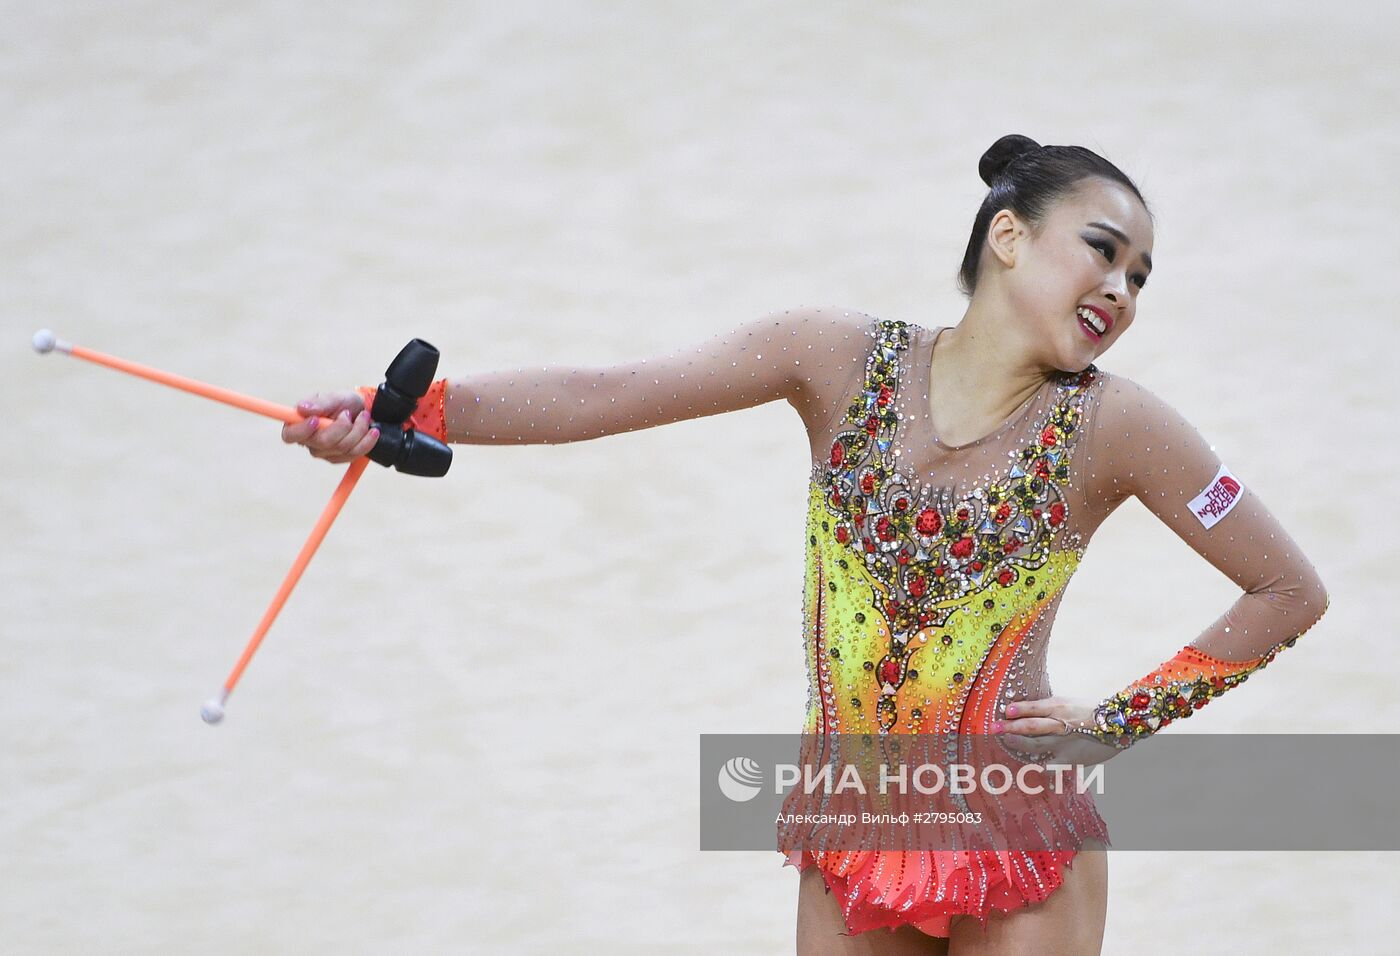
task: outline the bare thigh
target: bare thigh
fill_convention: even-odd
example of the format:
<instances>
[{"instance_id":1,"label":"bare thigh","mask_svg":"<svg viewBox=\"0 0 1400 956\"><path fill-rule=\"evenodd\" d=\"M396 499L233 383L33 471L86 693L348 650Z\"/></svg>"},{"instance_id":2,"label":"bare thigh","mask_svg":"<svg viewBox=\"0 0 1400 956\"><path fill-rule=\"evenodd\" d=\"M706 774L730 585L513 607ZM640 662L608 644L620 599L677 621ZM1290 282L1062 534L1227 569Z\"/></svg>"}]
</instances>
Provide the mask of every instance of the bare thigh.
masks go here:
<instances>
[{"instance_id":1,"label":"bare thigh","mask_svg":"<svg viewBox=\"0 0 1400 956\"><path fill-rule=\"evenodd\" d=\"M984 930L977 919L969 917L954 919L951 928L949 956L1097 956L1101 951L1107 904L1107 854L1102 848L1082 850L1075 856L1072 867L1064 872L1064 881L1045 902L991 917Z\"/></svg>"},{"instance_id":2,"label":"bare thigh","mask_svg":"<svg viewBox=\"0 0 1400 956\"><path fill-rule=\"evenodd\" d=\"M895 930L883 929L868 931L855 936L846 936L847 929L836 896L827 892L820 872L814 865L802 873L799 892L796 949L797 956L945 956L948 952L946 939L928 936L908 925Z\"/></svg>"}]
</instances>

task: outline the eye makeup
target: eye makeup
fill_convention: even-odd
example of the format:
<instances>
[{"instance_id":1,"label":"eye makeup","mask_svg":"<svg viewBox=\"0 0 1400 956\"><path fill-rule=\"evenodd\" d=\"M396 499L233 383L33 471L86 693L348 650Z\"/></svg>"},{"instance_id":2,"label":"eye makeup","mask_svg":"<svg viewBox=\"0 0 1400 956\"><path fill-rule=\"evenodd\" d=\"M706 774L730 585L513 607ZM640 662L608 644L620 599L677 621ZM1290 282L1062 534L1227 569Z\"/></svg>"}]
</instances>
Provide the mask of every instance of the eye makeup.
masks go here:
<instances>
[{"instance_id":1,"label":"eye makeup","mask_svg":"<svg viewBox=\"0 0 1400 956\"><path fill-rule=\"evenodd\" d=\"M1102 252L1111 263L1116 259L1116 246L1112 243L1097 237L1085 236L1085 241ZM1152 267L1151 258L1148 253L1143 252L1140 258L1147 268L1147 272L1136 273L1130 278L1140 289L1144 288ZM1088 226L1102 230L1126 244L1131 246L1131 242L1121 230L1102 222L1090 222Z\"/></svg>"}]
</instances>

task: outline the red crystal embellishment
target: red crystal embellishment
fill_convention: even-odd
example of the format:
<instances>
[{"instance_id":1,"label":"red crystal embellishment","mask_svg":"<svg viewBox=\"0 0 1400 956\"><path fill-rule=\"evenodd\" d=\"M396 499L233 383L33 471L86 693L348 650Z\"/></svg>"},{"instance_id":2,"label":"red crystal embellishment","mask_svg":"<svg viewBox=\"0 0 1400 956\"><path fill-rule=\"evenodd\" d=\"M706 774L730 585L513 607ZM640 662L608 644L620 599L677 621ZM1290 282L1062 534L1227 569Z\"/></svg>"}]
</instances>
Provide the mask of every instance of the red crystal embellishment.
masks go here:
<instances>
[{"instance_id":1,"label":"red crystal embellishment","mask_svg":"<svg viewBox=\"0 0 1400 956\"><path fill-rule=\"evenodd\" d=\"M882 683L895 684L898 682L900 674L900 666L898 661L887 657L881 663L879 669L879 675Z\"/></svg>"}]
</instances>

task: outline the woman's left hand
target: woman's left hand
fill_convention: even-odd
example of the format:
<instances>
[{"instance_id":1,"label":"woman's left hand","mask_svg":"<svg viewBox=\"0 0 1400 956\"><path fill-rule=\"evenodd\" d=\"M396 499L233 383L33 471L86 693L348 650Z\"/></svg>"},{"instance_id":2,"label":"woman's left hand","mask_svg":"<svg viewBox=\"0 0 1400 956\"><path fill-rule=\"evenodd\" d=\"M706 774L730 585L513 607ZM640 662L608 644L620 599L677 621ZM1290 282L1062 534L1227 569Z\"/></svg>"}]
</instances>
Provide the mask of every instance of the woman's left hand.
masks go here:
<instances>
[{"instance_id":1,"label":"woman's left hand","mask_svg":"<svg viewBox=\"0 0 1400 956\"><path fill-rule=\"evenodd\" d=\"M1095 764L1103 762L1118 752L1116 748L1087 734L1075 732L1075 728L1094 728L1094 705L1053 697L1045 699L1013 702L1006 707L1006 719L993 726L993 730L1009 749L1034 756L1042 763L1069 764Z\"/></svg>"}]
</instances>

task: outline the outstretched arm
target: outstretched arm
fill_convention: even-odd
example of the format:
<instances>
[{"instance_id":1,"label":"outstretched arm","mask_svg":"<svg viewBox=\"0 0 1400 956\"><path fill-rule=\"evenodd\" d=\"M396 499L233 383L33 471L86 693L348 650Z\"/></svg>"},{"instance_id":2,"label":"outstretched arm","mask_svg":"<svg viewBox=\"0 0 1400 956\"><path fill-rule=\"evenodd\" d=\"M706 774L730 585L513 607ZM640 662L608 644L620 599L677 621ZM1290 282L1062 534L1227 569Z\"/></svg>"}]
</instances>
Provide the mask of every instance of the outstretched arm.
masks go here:
<instances>
[{"instance_id":1,"label":"outstretched arm","mask_svg":"<svg viewBox=\"0 0 1400 956\"><path fill-rule=\"evenodd\" d=\"M1244 480L1230 471L1199 433L1170 406L1134 382L1110 375L1104 385L1096 433L1110 443L1099 447L1100 477L1108 480L1107 498L1135 496L1177 535L1242 589L1238 599L1191 643L1146 676L1101 702L1095 709L1089 734L1123 748L1200 709L1209 701L1244 682L1319 620L1328 605L1328 595L1317 573L1298 546Z\"/></svg>"},{"instance_id":2,"label":"outstretched arm","mask_svg":"<svg viewBox=\"0 0 1400 956\"><path fill-rule=\"evenodd\" d=\"M526 444L575 442L748 408L779 399L788 400L808 421L827 397L821 383L828 379L833 350L854 321L842 310L809 308L777 313L667 355L606 367L576 368L553 366L476 374L449 380L445 399L447 440L454 442L477 444Z\"/></svg>"},{"instance_id":3,"label":"outstretched arm","mask_svg":"<svg viewBox=\"0 0 1400 956\"><path fill-rule=\"evenodd\" d=\"M868 347L869 315L836 308L802 308L773 314L670 354L606 367L578 368L558 365L474 374L437 381L419 405L410 424L451 442L473 444L544 444L574 442L747 408L782 398L794 406L810 429L821 426L839 404ZM283 428L284 441L307 445L314 455L336 463L365 454L373 444L369 415L361 413L374 390L316 396L298 406L308 419Z\"/></svg>"}]
</instances>

